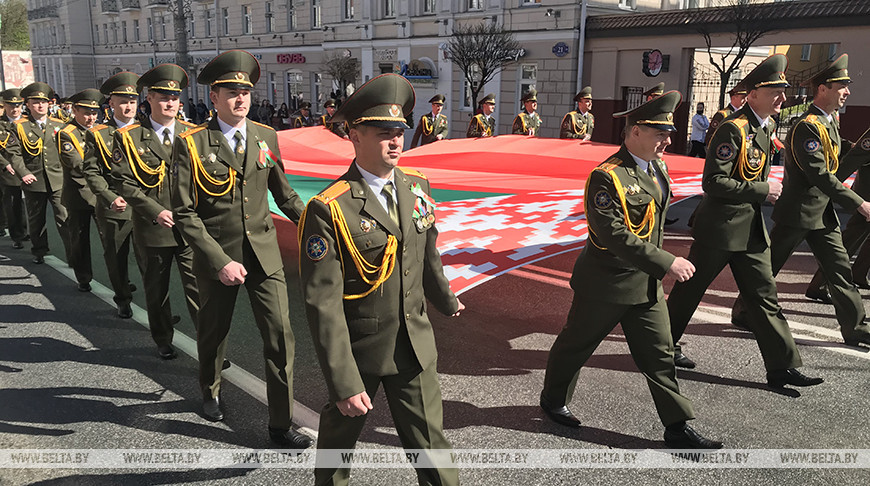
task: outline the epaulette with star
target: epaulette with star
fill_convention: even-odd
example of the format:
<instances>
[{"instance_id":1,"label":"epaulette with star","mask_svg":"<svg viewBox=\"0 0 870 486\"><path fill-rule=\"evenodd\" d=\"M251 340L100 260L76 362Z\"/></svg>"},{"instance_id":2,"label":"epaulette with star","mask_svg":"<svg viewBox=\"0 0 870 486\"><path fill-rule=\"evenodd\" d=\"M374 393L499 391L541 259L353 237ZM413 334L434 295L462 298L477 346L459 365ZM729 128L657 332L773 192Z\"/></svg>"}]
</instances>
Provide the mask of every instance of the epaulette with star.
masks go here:
<instances>
[{"instance_id":1,"label":"epaulette with star","mask_svg":"<svg viewBox=\"0 0 870 486\"><path fill-rule=\"evenodd\" d=\"M248 120L255 125L275 131L274 130L274 128L270 126L263 124L252 120Z\"/></svg>"},{"instance_id":2,"label":"epaulette with star","mask_svg":"<svg viewBox=\"0 0 870 486\"><path fill-rule=\"evenodd\" d=\"M194 124L194 128L192 128L179 134L178 133L178 137L184 138L188 138L194 134L206 129L208 127L204 124L199 126L195 125Z\"/></svg>"},{"instance_id":3,"label":"epaulette with star","mask_svg":"<svg viewBox=\"0 0 870 486\"><path fill-rule=\"evenodd\" d=\"M421 172L415 169L407 168L400 168L401 171L407 175L409 175L417 177L426 180L428 180L427 176Z\"/></svg>"},{"instance_id":4,"label":"epaulette with star","mask_svg":"<svg viewBox=\"0 0 870 486\"><path fill-rule=\"evenodd\" d=\"M341 195L350 190L350 186L348 181L339 181L327 188L313 198L327 204L336 199Z\"/></svg>"}]
</instances>

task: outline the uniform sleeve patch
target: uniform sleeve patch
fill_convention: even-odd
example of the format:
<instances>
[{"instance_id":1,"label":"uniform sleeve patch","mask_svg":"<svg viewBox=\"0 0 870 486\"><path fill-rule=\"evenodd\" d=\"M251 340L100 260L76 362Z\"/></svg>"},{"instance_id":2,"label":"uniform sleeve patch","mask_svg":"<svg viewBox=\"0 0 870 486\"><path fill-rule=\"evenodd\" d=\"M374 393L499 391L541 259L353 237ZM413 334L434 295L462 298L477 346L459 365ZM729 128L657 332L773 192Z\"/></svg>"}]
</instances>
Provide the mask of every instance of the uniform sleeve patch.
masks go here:
<instances>
[{"instance_id":1,"label":"uniform sleeve patch","mask_svg":"<svg viewBox=\"0 0 870 486\"><path fill-rule=\"evenodd\" d=\"M818 151L821 147L820 141L813 138L805 140L803 146L804 150L808 153L814 153Z\"/></svg>"},{"instance_id":2,"label":"uniform sleeve patch","mask_svg":"<svg viewBox=\"0 0 870 486\"><path fill-rule=\"evenodd\" d=\"M116 147L113 152L112 157L114 163L116 164L120 164L123 159L123 155L120 149Z\"/></svg>"},{"instance_id":3,"label":"uniform sleeve patch","mask_svg":"<svg viewBox=\"0 0 870 486\"><path fill-rule=\"evenodd\" d=\"M606 209L610 207L612 203L612 199L609 193L605 190L599 190L594 196L593 201L596 208L601 209Z\"/></svg>"},{"instance_id":4,"label":"uniform sleeve patch","mask_svg":"<svg viewBox=\"0 0 870 486\"><path fill-rule=\"evenodd\" d=\"M306 252L309 258L313 261L318 261L324 258L328 250L328 245L324 237L316 234L310 236L306 242Z\"/></svg>"},{"instance_id":5,"label":"uniform sleeve patch","mask_svg":"<svg viewBox=\"0 0 870 486\"><path fill-rule=\"evenodd\" d=\"M865 151L870 151L870 137L869 137L862 139L859 143L860 148Z\"/></svg>"},{"instance_id":6,"label":"uniform sleeve patch","mask_svg":"<svg viewBox=\"0 0 870 486\"><path fill-rule=\"evenodd\" d=\"M716 155L718 159L728 161L732 160L735 156L736 152L736 146L730 143L726 142L719 145L716 149Z\"/></svg>"},{"instance_id":7,"label":"uniform sleeve patch","mask_svg":"<svg viewBox=\"0 0 870 486\"><path fill-rule=\"evenodd\" d=\"M61 147L63 152L72 152L73 148L73 146L71 142L64 142Z\"/></svg>"}]
</instances>

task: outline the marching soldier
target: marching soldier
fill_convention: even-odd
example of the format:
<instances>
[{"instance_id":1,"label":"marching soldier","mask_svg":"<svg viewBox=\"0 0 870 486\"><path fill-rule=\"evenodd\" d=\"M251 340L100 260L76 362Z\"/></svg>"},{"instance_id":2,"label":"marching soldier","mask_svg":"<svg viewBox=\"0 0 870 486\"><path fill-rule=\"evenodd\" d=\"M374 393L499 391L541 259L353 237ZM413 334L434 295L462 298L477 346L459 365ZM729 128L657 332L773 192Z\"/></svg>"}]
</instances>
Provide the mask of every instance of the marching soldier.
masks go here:
<instances>
[{"instance_id":1,"label":"marching soldier","mask_svg":"<svg viewBox=\"0 0 870 486\"><path fill-rule=\"evenodd\" d=\"M870 236L870 223L860 212L855 212L850 218L842 232L843 244L849 256L858 255L852 265L852 277L855 284L860 288L870 288L867 278L870 267L868 236ZM858 141L841 159L837 174L838 180L843 181L852 175L857 167L857 176L851 189L864 200L870 200L870 128L858 140ZM830 296L826 288L824 273L819 269L815 274L808 287L805 295L809 298L831 304Z\"/></svg>"},{"instance_id":2,"label":"marching soldier","mask_svg":"<svg viewBox=\"0 0 870 486\"><path fill-rule=\"evenodd\" d=\"M335 100L331 99L324 104L324 107L327 113L321 116L320 122L319 124L324 126L329 130L338 136L346 139L348 138L347 131L347 122L335 122L331 121L336 109L336 105Z\"/></svg>"},{"instance_id":3,"label":"marching soldier","mask_svg":"<svg viewBox=\"0 0 870 486\"><path fill-rule=\"evenodd\" d=\"M419 139L420 145L424 145L447 138L449 133L447 116L441 114L445 100L445 96L441 94L437 94L429 100L432 108L431 112L422 116L413 136L410 147L412 148L416 147Z\"/></svg>"},{"instance_id":4,"label":"marching soldier","mask_svg":"<svg viewBox=\"0 0 870 486\"><path fill-rule=\"evenodd\" d=\"M589 226L589 240L575 263L571 284L575 294L567 322L550 350L540 402L541 408L551 420L569 427L580 427L580 422L567 407L572 397L578 373L600 343L620 322L632 356L647 381L661 421L665 427L664 438L668 447L684 449L694 448L719 449L723 443L704 438L686 423L695 417L691 401L680 393L673 360L673 347L661 280L668 274L682 282L691 278L695 269L690 261L662 250L664 222L670 199L669 179L666 166L661 159L674 131L673 113L682 98L679 92L671 91L630 111L615 113L613 117L627 117L624 142L619 151L592 171L586 183L586 214Z\"/></svg>"},{"instance_id":5,"label":"marching soldier","mask_svg":"<svg viewBox=\"0 0 870 486\"><path fill-rule=\"evenodd\" d=\"M452 466L440 467L443 454L450 454L451 446L443 433L441 397L436 368L436 350L433 331L425 310L427 298L444 315L457 315L464 308L450 289L436 245L435 206L426 177L417 171L396 168L401 155L406 119L414 107L414 89L404 77L384 73L360 87L339 109L334 118L351 122L350 136L356 156L347 173L310 201L300 226L302 285L311 332L329 393L329 402L321 411L315 477L316 485L347 485L350 469L336 468L329 453L337 449L353 449L372 407L372 398L382 384L403 448L429 450L435 467L415 469L420 484L457 485L458 473Z\"/></svg>"},{"instance_id":6,"label":"marching soldier","mask_svg":"<svg viewBox=\"0 0 870 486\"><path fill-rule=\"evenodd\" d=\"M789 131L786 142L785 184L782 195L775 205L772 215L775 225L771 232L771 264L775 276L799 244L806 239L825 276L843 338L848 345L870 344L870 327L864 322L865 312L861 296L853 283L848 255L844 247L834 203L850 211L856 211L870 222L870 204L842 183L836 176L841 144L838 121L835 114L844 104L849 94L848 56L843 54L825 69L807 81L814 93L812 105L796 122ZM748 323L742 299L737 300L731 319L736 323ZM742 294L744 299L753 289L746 288Z\"/></svg>"},{"instance_id":7,"label":"marching soldier","mask_svg":"<svg viewBox=\"0 0 870 486\"><path fill-rule=\"evenodd\" d=\"M590 110L592 106L592 92L591 87L587 86L580 91L573 99L577 104L577 110L570 112L563 117L560 129L560 138L578 139L586 141L590 140L594 126L594 117Z\"/></svg>"},{"instance_id":8,"label":"marching soldier","mask_svg":"<svg viewBox=\"0 0 870 486\"><path fill-rule=\"evenodd\" d=\"M0 172L0 185L2 185L2 205L6 218L9 235L13 242L12 246L16 249L23 249L23 241L29 238L27 231L27 224L20 178L16 176L11 159L16 158L16 165L23 164L17 139L15 122L22 117L22 110L23 98L21 98L19 89L7 89L0 94L4 107L4 113L0 119L0 165L4 166Z\"/></svg>"},{"instance_id":9,"label":"marching soldier","mask_svg":"<svg viewBox=\"0 0 870 486\"><path fill-rule=\"evenodd\" d=\"M174 172L170 170L173 140L183 131L192 129L195 125L177 120L175 116L179 106L179 95L188 83L187 75L179 66L172 64L160 64L147 72L137 81L138 90L148 89L146 98L152 113L140 123L133 123L115 131L112 146L112 167L110 172L115 190L133 209L133 234L139 253L150 329L161 359L168 360L177 357L172 341L174 330L169 296L170 276L173 257L179 271L189 313L195 325L200 301L192 268L193 251L175 226L170 197Z\"/></svg>"},{"instance_id":10,"label":"marching soldier","mask_svg":"<svg viewBox=\"0 0 870 486\"><path fill-rule=\"evenodd\" d=\"M496 120L492 115L495 109L495 94L489 93L479 103L482 112L474 116L471 120L466 134L467 138L475 138L490 137L495 134Z\"/></svg>"},{"instance_id":11,"label":"marching soldier","mask_svg":"<svg viewBox=\"0 0 870 486\"><path fill-rule=\"evenodd\" d=\"M12 156L9 161L24 184L25 200L34 264L44 264L44 257L49 251L46 223L47 206L51 204L54 215L54 220L64 245L68 263L70 259L70 248L67 224L68 211L61 201L61 192L63 181L63 174L57 143L57 133L65 126L60 120L48 116L49 100L54 93L51 87L45 83L35 82L22 89L21 93L29 112L29 117L22 117L15 122L17 143L6 148ZM15 155L22 155L21 160Z\"/></svg>"},{"instance_id":12,"label":"marching soldier","mask_svg":"<svg viewBox=\"0 0 870 486\"><path fill-rule=\"evenodd\" d=\"M743 83L740 83L728 92L730 100L728 105L715 113L710 122L709 128L707 129L704 144L708 146L714 133L723 121L733 113L741 109L745 104L747 95L747 91Z\"/></svg>"},{"instance_id":13,"label":"marching soldier","mask_svg":"<svg viewBox=\"0 0 870 486\"><path fill-rule=\"evenodd\" d=\"M693 227L694 240L688 257L696 266L696 273L690 281L675 283L668 300L673 342L677 344L710 284L726 265L730 265L738 288L747 294L747 304L751 317L749 328L755 336L767 371L767 383L774 388L782 388L786 385L809 386L821 383L823 379L807 377L796 369L802 365L800 355L778 302L776 284L771 270L769 242L761 209L763 201L775 202L781 193L781 183L768 179L773 147L771 136L775 129L772 116L779 112L785 97L787 57L777 54L766 59L744 78L749 93L747 106L736 112L723 123L713 138L706 160L703 175L704 198L697 209ZM693 368L696 364L683 354L678 343L675 347L675 362L679 367Z\"/></svg>"},{"instance_id":14,"label":"marching soldier","mask_svg":"<svg viewBox=\"0 0 870 486\"><path fill-rule=\"evenodd\" d=\"M127 201L115 191L110 173L114 167L113 156L114 134L116 130L135 123L139 95L137 85L139 76L131 72L121 72L109 78L100 88L101 93L107 97L112 115L104 124L94 126L85 136L85 154L82 169L87 184L96 197L96 219L104 251L103 255L114 294L113 298L118 308L118 317L125 319L132 317L132 288L129 282L128 257L131 246L133 229L132 207L128 207Z\"/></svg>"},{"instance_id":15,"label":"marching soldier","mask_svg":"<svg viewBox=\"0 0 870 486\"><path fill-rule=\"evenodd\" d=\"M536 111L537 107L537 92L533 87L523 95L521 100L524 105L524 110L517 115L513 123L512 133L522 135L537 136L542 120Z\"/></svg>"},{"instance_id":16,"label":"marching soldier","mask_svg":"<svg viewBox=\"0 0 870 486\"><path fill-rule=\"evenodd\" d=\"M293 124L293 128L299 128L317 126L318 124L318 119L312 116L311 111L311 103L306 101L301 103L298 114L295 118Z\"/></svg>"},{"instance_id":17,"label":"marching soldier","mask_svg":"<svg viewBox=\"0 0 870 486\"><path fill-rule=\"evenodd\" d=\"M661 96L664 92L664 88L665 84L664 82L660 82L647 90L643 94L645 101L649 101L657 97Z\"/></svg>"},{"instance_id":18,"label":"marching soldier","mask_svg":"<svg viewBox=\"0 0 870 486\"><path fill-rule=\"evenodd\" d=\"M181 134L176 143L172 170L177 174L172 200L180 229L195 250L194 264L203 304L199 313L197 346L200 365L199 381L203 398L203 413L208 420L219 421L224 417L220 401L221 381L220 372L239 286L245 284L263 341L269 414L269 436L272 442L284 448L302 449L311 445L310 438L291 429L293 410L293 367L295 341L289 318L289 304L283 264L269 207L268 193L272 194L277 205L288 218L297 223L304 209L303 202L286 180L275 129L245 118L250 108L250 94L261 73L255 58L246 51L231 50L216 57L201 70L197 81L211 86L210 97L218 115L207 124Z\"/></svg>"},{"instance_id":19,"label":"marching soldier","mask_svg":"<svg viewBox=\"0 0 870 486\"><path fill-rule=\"evenodd\" d=\"M74 271L79 291L87 292L91 290L90 282L93 276L90 237L91 221L94 217L95 196L86 183L82 170L85 153L85 135L97 120L102 99L101 91L94 89L87 89L71 96L70 101L73 105L73 119L58 134L58 144L60 148L60 159L63 166L63 178L62 201L69 214L68 227L70 242L70 265Z\"/></svg>"}]
</instances>

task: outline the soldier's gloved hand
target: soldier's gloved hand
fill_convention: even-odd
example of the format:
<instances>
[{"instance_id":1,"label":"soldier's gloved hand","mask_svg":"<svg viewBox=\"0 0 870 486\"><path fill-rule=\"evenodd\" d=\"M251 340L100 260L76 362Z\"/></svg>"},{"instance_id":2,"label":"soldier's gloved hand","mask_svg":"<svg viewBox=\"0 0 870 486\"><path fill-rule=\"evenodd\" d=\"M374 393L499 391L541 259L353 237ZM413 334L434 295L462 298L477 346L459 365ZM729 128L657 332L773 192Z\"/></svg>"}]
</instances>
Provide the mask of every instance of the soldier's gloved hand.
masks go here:
<instances>
[{"instance_id":1,"label":"soldier's gloved hand","mask_svg":"<svg viewBox=\"0 0 870 486\"><path fill-rule=\"evenodd\" d=\"M336 402L336 406L343 415L351 417L356 417L361 415L365 415L368 411L373 409L373 406L369 397L365 391L341 401Z\"/></svg>"},{"instance_id":2,"label":"soldier's gloved hand","mask_svg":"<svg viewBox=\"0 0 870 486\"><path fill-rule=\"evenodd\" d=\"M667 273L675 278L678 282L684 282L690 279L693 275L695 271L695 267L690 260L677 256Z\"/></svg>"},{"instance_id":3,"label":"soldier's gloved hand","mask_svg":"<svg viewBox=\"0 0 870 486\"><path fill-rule=\"evenodd\" d=\"M769 190L767 197L767 200L772 203L776 202L780 196L782 192L782 185L779 181L773 180L768 180Z\"/></svg>"},{"instance_id":4,"label":"soldier's gloved hand","mask_svg":"<svg viewBox=\"0 0 870 486\"><path fill-rule=\"evenodd\" d=\"M172 213L170 210L164 210L160 212L155 220L156 223L164 227L169 228L173 227L175 225Z\"/></svg>"},{"instance_id":5,"label":"soldier's gloved hand","mask_svg":"<svg viewBox=\"0 0 870 486\"><path fill-rule=\"evenodd\" d=\"M229 261L218 273L218 277L223 284L228 286L244 284L247 272L242 264L234 261Z\"/></svg>"}]
</instances>

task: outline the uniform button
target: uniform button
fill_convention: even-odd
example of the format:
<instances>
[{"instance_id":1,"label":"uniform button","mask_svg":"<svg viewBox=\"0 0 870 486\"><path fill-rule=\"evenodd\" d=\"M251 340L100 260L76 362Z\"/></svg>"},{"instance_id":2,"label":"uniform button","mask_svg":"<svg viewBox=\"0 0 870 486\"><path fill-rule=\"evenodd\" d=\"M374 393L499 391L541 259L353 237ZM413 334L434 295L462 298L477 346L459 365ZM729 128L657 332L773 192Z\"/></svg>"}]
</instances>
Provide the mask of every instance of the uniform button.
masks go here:
<instances>
[{"instance_id":1,"label":"uniform button","mask_svg":"<svg viewBox=\"0 0 870 486\"><path fill-rule=\"evenodd\" d=\"M406 313L405 317L407 318L405 319L410 319L410 317L411 317L409 313Z\"/></svg>"},{"instance_id":2,"label":"uniform button","mask_svg":"<svg viewBox=\"0 0 870 486\"><path fill-rule=\"evenodd\" d=\"M366 241L366 247L370 247L371 245L371 241Z\"/></svg>"},{"instance_id":3,"label":"uniform button","mask_svg":"<svg viewBox=\"0 0 870 486\"><path fill-rule=\"evenodd\" d=\"M406 297L409 297L410 295L410 291L406 291Z\"/></svg>"},{"instance_id":4,"label":"uniform button","mask_svg":"<svg viewBox=\"0 0 870 486\"><path fill-rule=\"evenodd\" d=\"M247 230L249 231L246 231L246 235L250 236L251 235L251 231Z\"/></svg>"},{"instance_id":5,"label":"uniform button","mask_svg":"<svg viewBox=\"0 0 870 486\"><path fill-rule=\"evenodd\" d=\"M248 214L246 214L245 217L246 220L250 218L250 215Z\"/></svg>"},{"instance_id":6,"label":"uniform button","mask_svg":"<svg viewBox=\"0 0 870 486\"><path fill-rule=\"evenodd\" d=\"M409 275L409 271L407 268L404 272L404 275L407 276Z\"/></svg>"},{"instance_id":7,"label":"uniform button","mask_svg":"<svg viewBox=\"0 0 870 486\"><path fill-rule=\"evenodd\" d=\"M406 253L407 251L407 245L403 245L403 253Z\"/></svg>"},{"instance_id":8,"label":"uniform button","mask_svg":"<svg viewBox=\"0 0 870 486\"><path fill-rule=\"evenodd\" d=\"M243 186L246 186L246 182L248 181L243 181Z\"/></svg>"},{"instance_id":9,"label":"uniform button","mask_svg":"<svg viewBox=\"0 0 870 486\"><path fill-rule=\"evenodd\" d=\"M248 197L244 197L244 202L248 202Z\"/></svg>"}]
</instances>

